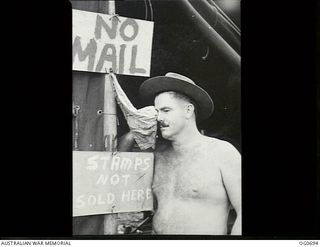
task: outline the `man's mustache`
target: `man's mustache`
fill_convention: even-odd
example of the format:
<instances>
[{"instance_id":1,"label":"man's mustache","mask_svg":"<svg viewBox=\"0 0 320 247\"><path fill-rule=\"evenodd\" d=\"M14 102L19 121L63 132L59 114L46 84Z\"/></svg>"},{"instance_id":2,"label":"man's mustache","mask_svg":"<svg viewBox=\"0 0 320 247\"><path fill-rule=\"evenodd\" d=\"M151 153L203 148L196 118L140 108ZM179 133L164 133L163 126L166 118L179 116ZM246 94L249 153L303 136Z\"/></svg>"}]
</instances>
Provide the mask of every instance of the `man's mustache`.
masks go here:
<instances>
[{"instance_id":1,"label":"man's mustache","mask_svg":"<svg viewBox=\"0 0 320 247\"><path fill-rule=\"evenodd\" d=\"M159 122L159 126L162 127L169 127L169 124L164 122Z\"/></svg>"}]
</instances>

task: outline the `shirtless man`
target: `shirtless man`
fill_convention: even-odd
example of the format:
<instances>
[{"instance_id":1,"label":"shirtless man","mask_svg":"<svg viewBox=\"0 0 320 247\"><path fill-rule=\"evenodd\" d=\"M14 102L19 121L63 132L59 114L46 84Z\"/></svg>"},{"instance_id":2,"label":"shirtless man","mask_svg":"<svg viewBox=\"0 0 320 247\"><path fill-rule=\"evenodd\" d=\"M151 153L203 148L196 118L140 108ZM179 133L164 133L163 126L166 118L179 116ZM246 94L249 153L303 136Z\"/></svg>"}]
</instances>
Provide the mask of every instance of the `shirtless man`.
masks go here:
<instances>
[{"instance_id":1,"label":"shirtless man","mask_svg":"<svg viewBox=\"0 0 320 247\"><path fill-rule=\"evenodd\" d=\"M162 136L169 142L156 146L155 154L155 170L152 188L157 203L153 220L153 230L155 234L189 234L222 235L227 234L227 221L231 206L235 209L237 216L231 232L232 235L241 235L241 157L238 151L229 143L218 139L205 136L198 131L196 124L196 118L200 121L210 116L213 111L213 102L209 95L189 78L175 73L168 73L164 76L160 76L148 79L140 86L140 94L146 99L154 99L154 105L157 112L157 118Z\"/></svg>"}]
</instances>

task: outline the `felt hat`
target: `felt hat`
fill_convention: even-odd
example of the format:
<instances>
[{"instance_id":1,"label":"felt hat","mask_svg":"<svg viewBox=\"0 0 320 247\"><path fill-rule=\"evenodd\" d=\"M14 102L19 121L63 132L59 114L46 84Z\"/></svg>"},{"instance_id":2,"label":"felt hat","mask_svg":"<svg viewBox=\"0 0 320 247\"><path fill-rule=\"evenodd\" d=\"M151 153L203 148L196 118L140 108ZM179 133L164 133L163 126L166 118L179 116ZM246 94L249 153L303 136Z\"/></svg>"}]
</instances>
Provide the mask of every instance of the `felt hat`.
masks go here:
<instances>
[{"instance_id":1,"label":"felt hat","mask_svg":"<svg viewBox=\"0 0 320 247\"><path fill-rule=\"evenodd\" d=\"M213 102L209 94L203 89L197 85L189 78L185 76L173 72L169 72L164 76L159 76L153 77L144 81L140 87L139 91L140 97L149 103L153 102L155 96L163 92L169 91L173 91L178 92L185 95L189 97L196 102L197 106L197 120L203 120L209 118L213 112L214 106Z\"/></svg>"}]
</instances>

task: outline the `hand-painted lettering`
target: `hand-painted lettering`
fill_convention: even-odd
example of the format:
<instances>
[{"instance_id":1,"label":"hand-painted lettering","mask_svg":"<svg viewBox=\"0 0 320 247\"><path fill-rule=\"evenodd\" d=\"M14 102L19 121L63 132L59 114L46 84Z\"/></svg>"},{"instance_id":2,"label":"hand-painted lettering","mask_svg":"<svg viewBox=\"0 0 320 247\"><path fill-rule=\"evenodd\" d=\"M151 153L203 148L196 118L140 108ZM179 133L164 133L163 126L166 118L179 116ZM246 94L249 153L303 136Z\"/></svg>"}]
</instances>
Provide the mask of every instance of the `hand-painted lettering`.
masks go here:
<instances>
[{"instance_id":1,"label":"hand-painted lettering","mask_svg":"<svg viewBox=\"0 0 320 247\"><path fill-rule=\"evenodd\" d=\"M138 34L139 30L139 27L137 23L134 19L131 19L127 18L121 25L119 32L120 32L120 35L124 41L131 41L135 39ZM130 31L128 31L128 27L131 27L131 36L132 37L128 36L128 34Z\"/></svg>"},{"instance_id":2,"label":"hand-painted lettering","mask_svg":"<svg viewBox=\"0 0 320 247\"><path fill-rule=\"evenodd\" d=\"M146 72L147 71L143 68L136 68L136 64L137 50L137 45L133 45L132 48L132 53L130 65L129 71L133 74L142 73L140 74L145 74Z\"/></svg>"},{"instance_id":3,"label":"hand-painted lettering","mask_svg":"<svg viewBox=\"0 0 320 247\"><path fill-rule=\"evenodd\" d=\"M108 35L109 38L111 39L115 39L117 32L118 21L116 18L112 18L111 25L111 27L109 26L107 22L105 22L103 18L99 15L97 15L95 29L95 33L94 31L95 37L96 39L100 39L101 37L102 28L105 28L104 29Z\"/></svg>"},{"instance_id":4,"label":"hand-painted lettering","mask_svg":"<svg viewBox=\"0 0 320 247\"><path fill-rule=\"evenodd\" d=\"M82 151L74 151L73 154L73 215L76 216L98 214L121 212L131 212L143 210L152 210L152 201L151 184L153 172L153 153L142 153L120 152L114 153L110 152Z\"/></svg>"},{"instance_id":5,"label":"hand-painted lettering","mask_svg":"<svg viewBox=\"0 0 320 247\"><path fill-rule=\"evenodd\" d=\"M81 45L80 38L79 36L76 36L74 40L73 47L73 63L75 60L75 56L78 55L79 60L82 61L84 61L88 56L88 63L87 70L89 71L93 71L94 67L95 58L97 49L97 44L95 40L94 39L90 39L90 41L87 45L85 49L86 50L83 50Z\"/></svg>"},{"instance_id":6,"label":"hand-painted lettering","mask_svg":"<svg viewBox=\"0 0 320 247\"><path fill-rule=\"evenodd\" d=\"M115 73L132 75L147 76L150 74L150 69L153 29L153 22L123 17L113 18L109 15L78 10L73 10L73 69L76 70L104 73L111 68ZM112 145L106 150L111 152Z\"/></svg>"}]
</instances>

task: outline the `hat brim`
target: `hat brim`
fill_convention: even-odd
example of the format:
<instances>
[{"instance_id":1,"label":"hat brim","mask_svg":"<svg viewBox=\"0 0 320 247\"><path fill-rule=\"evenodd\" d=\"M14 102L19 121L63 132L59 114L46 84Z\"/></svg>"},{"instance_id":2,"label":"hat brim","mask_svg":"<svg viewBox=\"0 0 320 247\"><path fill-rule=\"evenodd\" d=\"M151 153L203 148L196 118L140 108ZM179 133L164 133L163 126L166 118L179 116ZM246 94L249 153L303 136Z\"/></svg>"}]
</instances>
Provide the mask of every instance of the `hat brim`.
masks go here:
<instances>
[{"instance_id":1,"label":"hat brim","mask_svg":"<svg viewBox=\"0 0 320 247\"><path fill-rule=\"evenodd\" d=\"M175 91L184 94L194 100L197 104L197 120L203 120L209 118L212 113L213 113L214 107L213 101L208 93L200 87L194 84L185 81L170 77L166 76L157 76L144 81L139 90L140 97L149 104L153 104L154 99L157 94L168 91Z\"/></svg>"}]
</instances>

